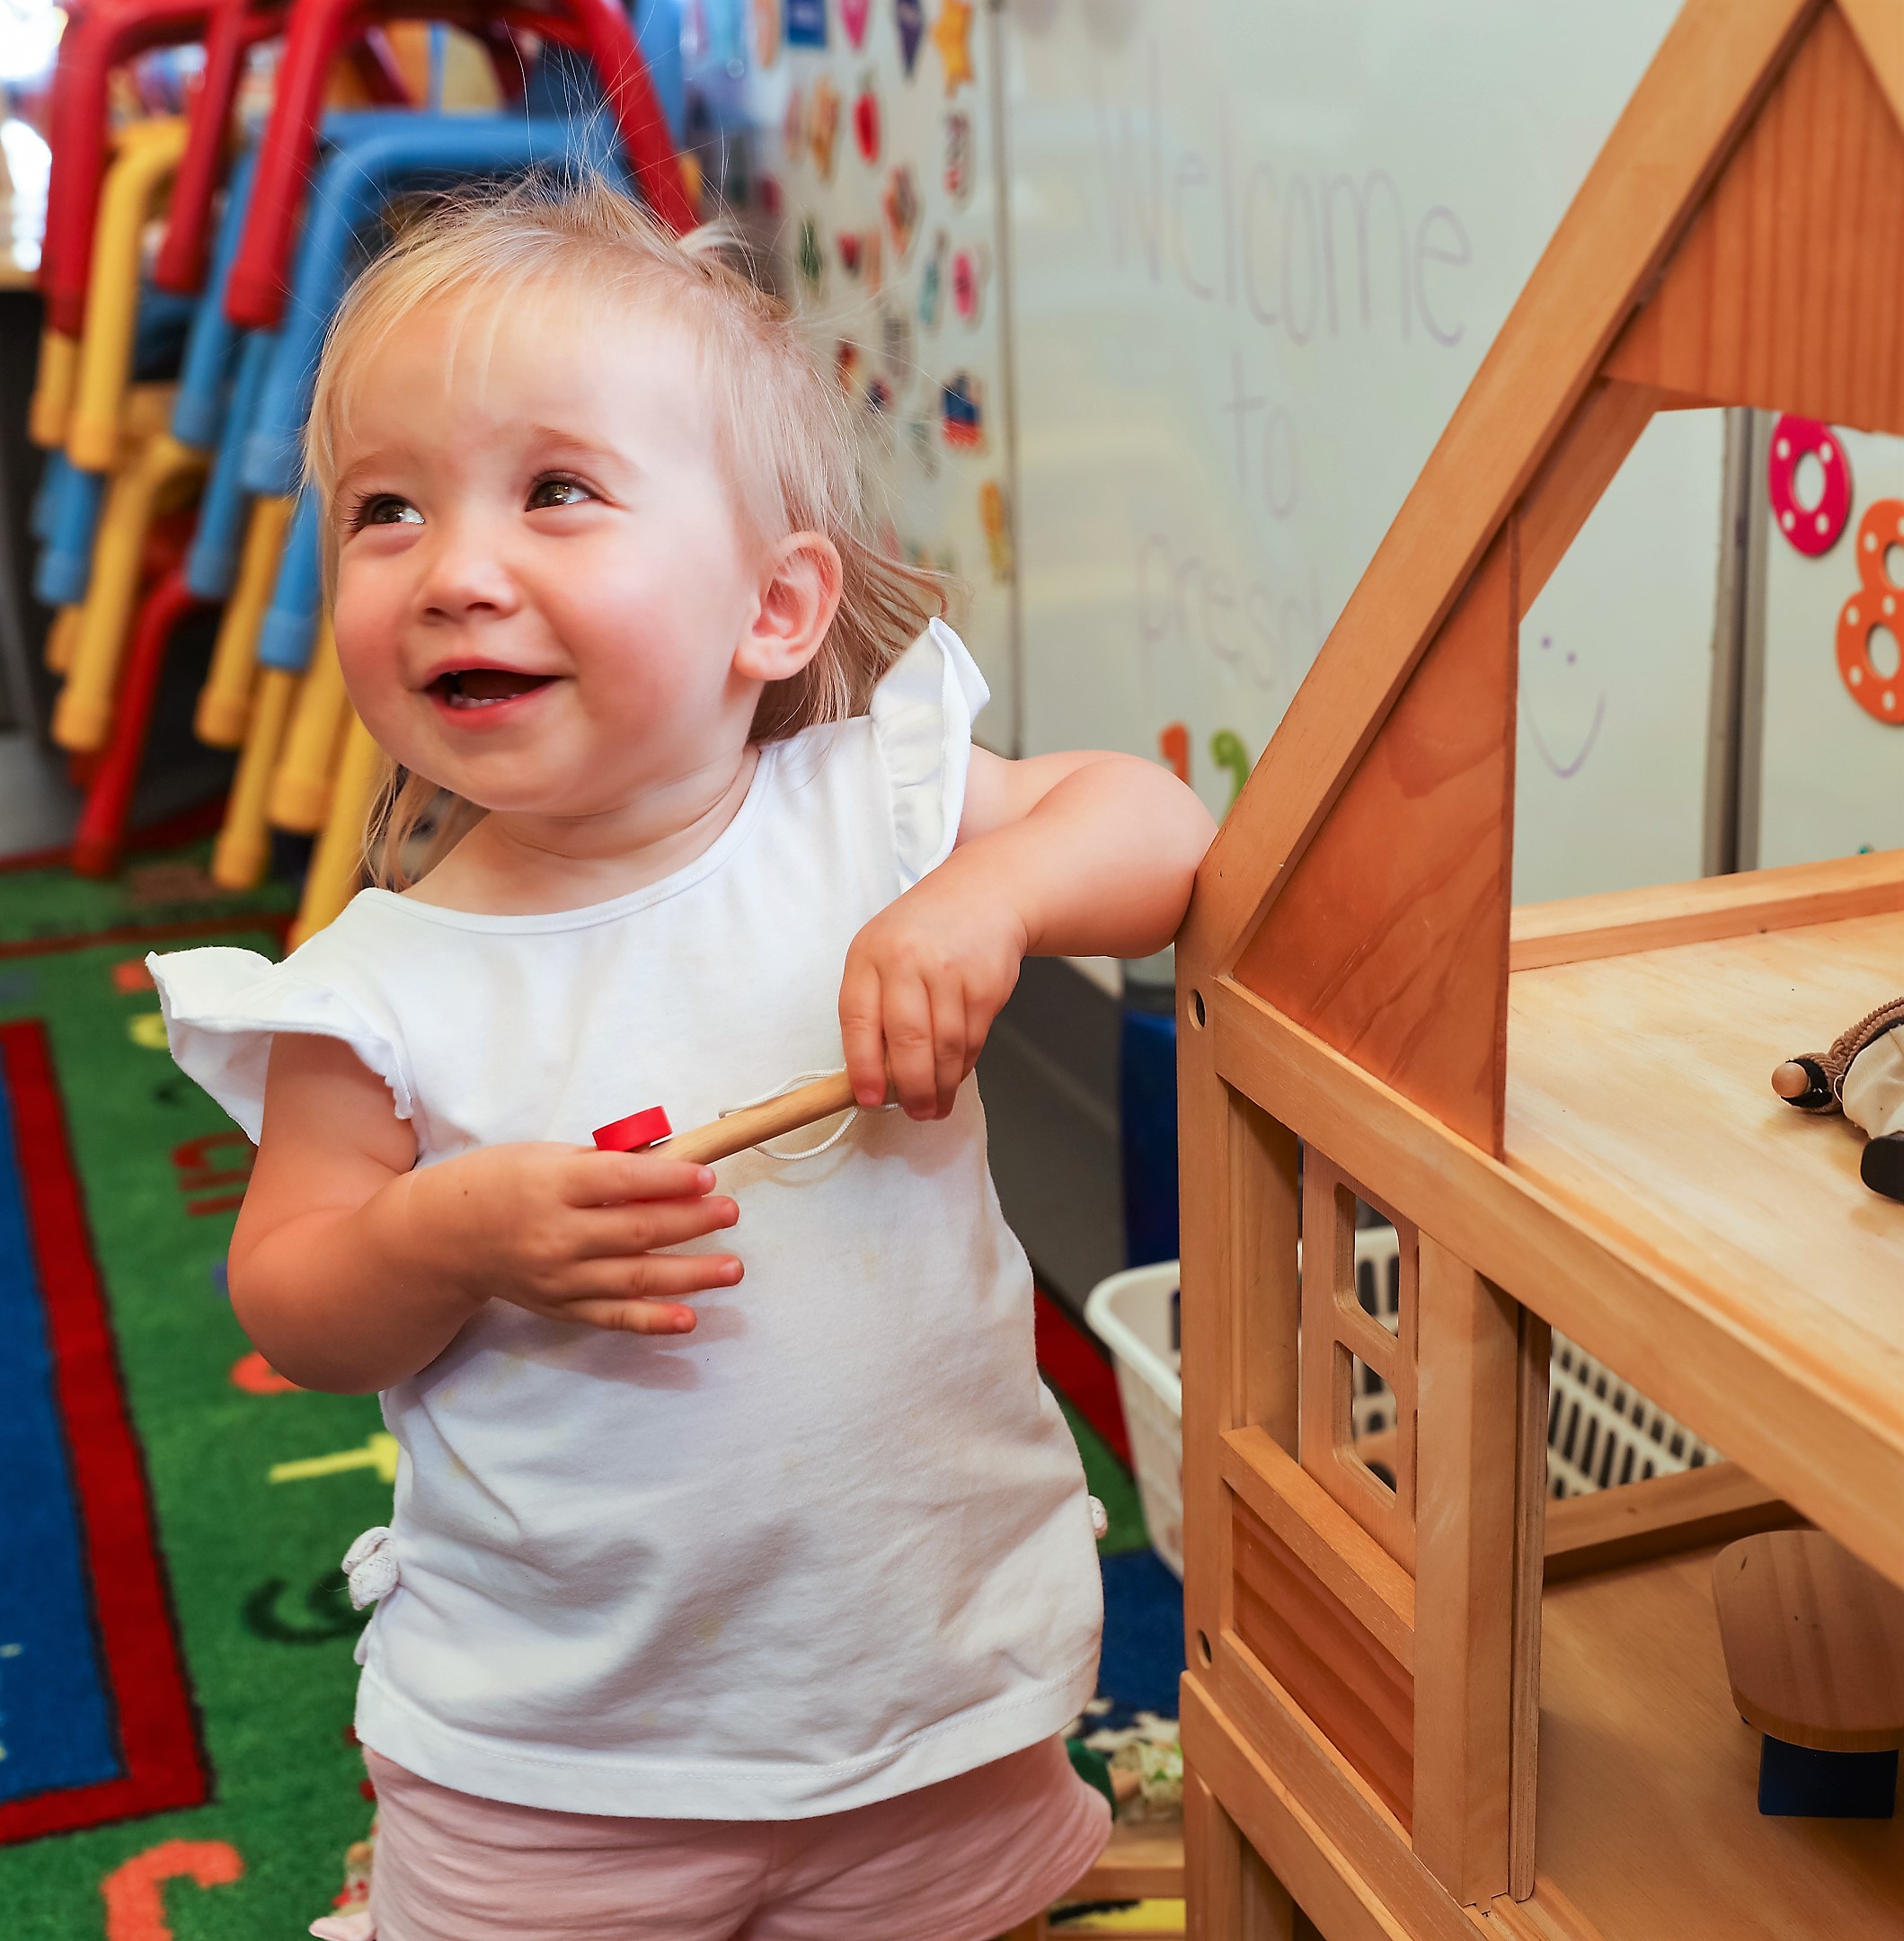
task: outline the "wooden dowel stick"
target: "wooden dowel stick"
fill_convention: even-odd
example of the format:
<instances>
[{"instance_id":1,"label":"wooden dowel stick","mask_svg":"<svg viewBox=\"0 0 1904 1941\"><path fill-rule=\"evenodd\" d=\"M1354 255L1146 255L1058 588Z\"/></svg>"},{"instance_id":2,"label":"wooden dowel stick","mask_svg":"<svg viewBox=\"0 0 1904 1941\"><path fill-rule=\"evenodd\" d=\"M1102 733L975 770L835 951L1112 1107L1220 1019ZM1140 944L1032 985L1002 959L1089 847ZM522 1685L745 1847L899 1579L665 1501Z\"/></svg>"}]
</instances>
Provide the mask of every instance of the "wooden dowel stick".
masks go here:
<instances>
[{"instance_id":1,"label":"wooden dowel stick","mask_svg":"<svg viewBox=\"0 0 1904 1941\"><path fill-rule=\"evenodd\" d=\"M709 1165L847 1110L855 1103L849 1077L843 1070L675 1137L654 1149L659 1156Z\"/></svg>"}]
</instances>

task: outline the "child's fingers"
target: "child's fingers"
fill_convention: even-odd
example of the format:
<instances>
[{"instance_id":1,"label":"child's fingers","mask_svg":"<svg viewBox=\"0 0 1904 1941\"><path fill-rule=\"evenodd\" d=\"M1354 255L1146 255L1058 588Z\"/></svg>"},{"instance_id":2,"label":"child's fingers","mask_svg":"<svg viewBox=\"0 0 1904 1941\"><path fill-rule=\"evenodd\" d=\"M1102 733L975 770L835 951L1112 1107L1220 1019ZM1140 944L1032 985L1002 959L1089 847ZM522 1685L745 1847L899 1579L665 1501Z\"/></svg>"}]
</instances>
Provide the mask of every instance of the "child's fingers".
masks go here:
<instances>
[{"instance_id":1,"label":"child's fingers","mask_svg":"<svg viewBox=\"0 0 1904 1941\"><path fill-rule=\"evenodd\" d=\"M960 1087L970 1068L967 1051L967 1006L962 979L947 970L929 978L927 986L934 1025L934 1117L943 1118L952 1112Z\"/></svg>"},{"instance_id":2,"label":"child's fingers","mask_svg":"<svg viewBox=\"0 0 1904 1941\"><path fill-rule=\"evenodd\" d=\"M564 1312L588 1301L625 1302L631 1300L670 1301L739 1283L745 1269L738 1257L724 1254L650 1254L597 1257L578 1263L563 1279L561 1290L545 1298L548 1310Z\"/></svg>"},{"instance_id":3,"label":"child's fingers","mask_svg":"<svg viewBox=\"0 0 1904 1941\"><path fill-rule=\"evenodd\" d=\"M912 973L883 979L881 988L885 1048L895 1097L910 1118L920 1119L935 1116L937 1103L937 1050L930 992L923 978Z\"/></svg>"},{"instance_id":4,"label":"child's fingers","mask_svg":"<svg viewBox=\"0 0 1904 1941\"><path fill-rule=\"evenodd\" d=\"M842 1042L847 1073L857 1102L867 1108L880 1104L885 1099L887 1072L881 985L878 975L855 952L850 956L842 981L839 1006Z\"/></svg>"},{"instance_id":5,"label":"child's fingers","mask_svg":"<svg viewBox=\"0 0 1904 1941\"><path fill-rule=\"evenodd\" d=\"M618 1153L578 1149L573 1155L562 1183L562 1197L568 1204L578 1207L600 1207L631 1202L695 1199L711 1192L716 1182L712 1167L668 1158L664 1153Z\"/></svg>"},{"instance_id":6,"label":"child's fingers","mask_svg":"<svg viewBox=\"0 0 1904 1941\"><path fill-rule=\"evenodd\" d=\"M580 1259L625 1258L701 1237L735 1225L739 1214L736 1201L725 1196L713 1195L704 1199L636 1201L584 1210L580 1213L575 1254Z\"/></svg>"},{"instance_id":7,"label":"child's fingers","mask_svg":"<svg viewBox=\"0 0 1904 1941\"><path fill-rule=\"evenodd\" d=\"M677 1335L693 1331L696 1318L690 1308L658 1300L599 1297L573 1301L563 1308L561 1318L609 1331L644 1334Z\"/></svg>"}]
</instances>

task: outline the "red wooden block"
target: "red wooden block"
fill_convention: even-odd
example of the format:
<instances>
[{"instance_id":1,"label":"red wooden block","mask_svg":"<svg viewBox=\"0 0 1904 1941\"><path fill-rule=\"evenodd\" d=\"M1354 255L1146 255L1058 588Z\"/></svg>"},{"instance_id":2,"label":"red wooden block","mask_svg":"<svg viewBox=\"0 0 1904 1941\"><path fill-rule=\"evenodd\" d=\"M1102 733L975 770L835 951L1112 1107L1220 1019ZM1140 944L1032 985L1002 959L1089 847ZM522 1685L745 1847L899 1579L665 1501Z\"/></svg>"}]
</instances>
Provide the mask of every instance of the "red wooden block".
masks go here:
<instances>
[{"instance_id":1,"label":"red wooden block","mask_svg":"<svg viewBox=\"0 0 1904 1941\"><path fill-rule=\"evenodd\" d=\"M665 1108L652 1107L598 1129L592 1133L595 1145L602 1150L626 1152L643 1150L670 1137L672 1129Z\"/></svg>"}]
</instances>

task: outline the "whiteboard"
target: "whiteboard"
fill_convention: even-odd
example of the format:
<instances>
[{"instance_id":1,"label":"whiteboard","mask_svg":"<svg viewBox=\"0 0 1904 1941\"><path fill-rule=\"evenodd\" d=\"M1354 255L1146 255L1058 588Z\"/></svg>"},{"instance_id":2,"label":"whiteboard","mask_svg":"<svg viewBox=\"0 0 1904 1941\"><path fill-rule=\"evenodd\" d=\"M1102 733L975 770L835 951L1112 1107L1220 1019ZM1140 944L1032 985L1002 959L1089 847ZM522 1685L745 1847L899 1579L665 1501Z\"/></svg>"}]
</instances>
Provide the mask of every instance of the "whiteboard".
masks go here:
<instances>
[{"instance_id":1,"label":"whiteboard","mask_svg":"<svg viewBox=\"0 0 1904 1941\"><path fill-rule=\"evenodd\" d=\"M1767 535L1763 648L1765 724L1759 794L1758 862L1766 866L1824 859L1868 849L1904 846L1904 727L1888 725L1862 708L1839 674L1835 643L1840 609L1861 590L1855 545L1858 524L1873 502L1904 499L1904 439L1835 428L1848 463L1852 492L1848 519L1835 544L1822 556L1806 557L1773 527ZM1757 517L1767 518L1766 481L1763 473L1753 482ZM1797 482L1801 504L1818 502L1803 472Z\"/></svg>"},{"instance_id":2,"label":"whiteboard","mask_svg":"<svg viewBox=\"0 0 1904 1941\"><path fill-rule=\"evenodd\" d=\"M1273 730L1676 12L1675 0L1607 0L1590 9L1473 0L1014 0L1005 78L1017 439L1023 745L1027 751L1094 743L1158 756L1176 723L1195 785L1218 812ZM1516 893L1533 899L1698 874L1722 468L1717 412L1657 421L1524 625Z\"/></svg>"}]
</instances>

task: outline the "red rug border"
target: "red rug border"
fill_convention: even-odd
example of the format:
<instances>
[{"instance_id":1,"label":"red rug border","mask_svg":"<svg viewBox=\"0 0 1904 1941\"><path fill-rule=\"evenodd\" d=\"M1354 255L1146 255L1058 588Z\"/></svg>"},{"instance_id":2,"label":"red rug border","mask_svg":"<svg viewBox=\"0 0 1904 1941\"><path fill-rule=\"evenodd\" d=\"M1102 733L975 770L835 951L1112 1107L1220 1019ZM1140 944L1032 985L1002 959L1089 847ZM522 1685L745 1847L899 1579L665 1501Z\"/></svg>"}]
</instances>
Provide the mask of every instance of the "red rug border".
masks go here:
<instances>
[{"instance_id":1,"label":"red rug border","mask_svg":"<svg viewBox=\"0 0 1904 1941\"><path fill-rule=\"evenodd\" d=\"M1076 1409L1128 1472L1134 1465L1114 1369L1106 1349L1057 1300L1034 1285L1034 1335L1038 1365L1052 1384Z\"/></svg>"},{"instance_id":2,"label":"red rug border","mask_svg":"<svg viewBox=\"0 0 1904 1941\"><path fill-rule=\"evenodd\" d=\"M0 1846L204 1803L211 1788L157 1538L141 1452L130 1418L43 1024L29 1018L0 1024L0 1056L11 1103L16 1155L49 1330L56 1394L79 1503L98 1636L125 1770L113 1780L39 1794L0 1804Z\"/></svg>"},{"instance_id":3,"label":"red rug border","mask_svg":"<svg viewBox=\"0 0 1904 1941\"><path fill-rule=\"evenodd\" d=\"M0 941L0 961L31 958L83 949L120 945L135 945L207 936L236 935L262 932L274 935L282 948L295 918L295 912L243 912L151 924L128 924L90 932L66 933L50 936Z\"/></svg>"}]
</instances>

